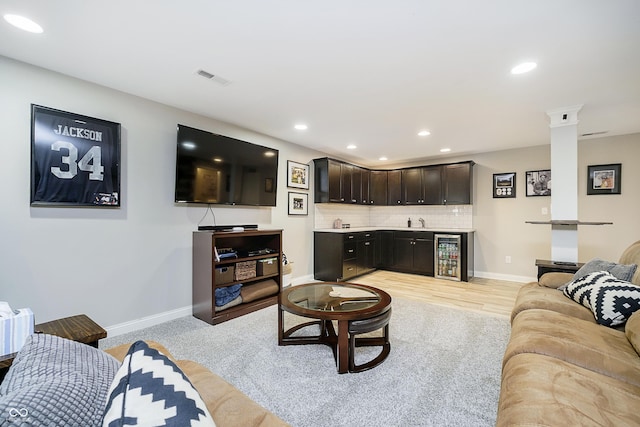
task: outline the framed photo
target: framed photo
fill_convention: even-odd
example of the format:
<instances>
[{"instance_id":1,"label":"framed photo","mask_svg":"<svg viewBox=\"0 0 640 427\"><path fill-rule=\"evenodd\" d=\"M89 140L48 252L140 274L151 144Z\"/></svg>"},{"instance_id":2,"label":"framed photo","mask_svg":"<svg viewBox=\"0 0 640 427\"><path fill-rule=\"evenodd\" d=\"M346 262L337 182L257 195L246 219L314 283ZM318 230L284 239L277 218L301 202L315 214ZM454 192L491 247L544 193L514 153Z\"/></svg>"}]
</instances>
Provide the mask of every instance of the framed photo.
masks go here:
<instances>
[{"instance_id":1,"label":"framed photo","mask_svg":"<svg viewBox=\"0 0 640 427\"><path fill-rule=\"evenodd\" d=\"M507 173L493 174L493 198L516 198L516 173L514 172Z\"/></svg>"},{"instance_id":2,"label":"framed photo","mask_svg":"<svg viewBox=\"0 0 640 427\"><path fill-rule=\"evenodd\" d=\"M621 194L621 163L616 164L598 165L592 165L588 166L587 195L603 194Z\"/></svg>"},{"instance_id":3,"label":"framed photo","mask_svg":"<svg viewBox=\"0 0 640 427\"><path fill-rule=\"evenodd\" d=\"M288 215L308 215L308 194L306 193L288 192Z\"/></svg>"},{"instance_id":4,"label":"framed photo","mask_svg":"<svg viewBox=\"0 0 640 427\"><path fill-rule=\"evenodd\" d=\"M116 207L120 207L120 148L121 124L32 104L31 149L31 206L37 206Z\"/></svg>"},{"instance_id":5,"label":"framed photo","mask_svg":"<svg viewBox=\"0 0 640 427\"><path fill-rule=\"evenodd\" d=\"M526 171L526 196L551 196L551 170L538 170L536 171Z\"/></svg>"},{"instance_id":6,"label":"framed photo","mask_svg":"<svg viewBox=\"0 0 640 427\"><path fill-rule=\"evenodd\" d=\"M309 165L287 160L287 187L293 188L304 189L309 189Z\"/></svg>"}]
</instances>

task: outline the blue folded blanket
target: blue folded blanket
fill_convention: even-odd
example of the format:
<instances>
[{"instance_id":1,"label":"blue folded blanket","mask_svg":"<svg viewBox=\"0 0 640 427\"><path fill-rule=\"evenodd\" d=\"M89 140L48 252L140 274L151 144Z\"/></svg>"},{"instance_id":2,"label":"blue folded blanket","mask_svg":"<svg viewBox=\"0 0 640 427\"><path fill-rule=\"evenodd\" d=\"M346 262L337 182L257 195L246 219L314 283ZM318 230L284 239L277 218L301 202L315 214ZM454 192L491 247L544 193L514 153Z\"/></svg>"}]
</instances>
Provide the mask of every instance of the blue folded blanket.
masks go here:
<instances>
[{"instance_id":1,"label":"blue folded blanket","mask_svg":"<svg viewBox=\"0 0 640 427\"><path fill-rule=\"evenodd\" d=\"M240 295L240 291L243 284L236 284L229 286L215 289L215 306L222 306L228 303L236 298Z\"/></svg>"}]
</instances>

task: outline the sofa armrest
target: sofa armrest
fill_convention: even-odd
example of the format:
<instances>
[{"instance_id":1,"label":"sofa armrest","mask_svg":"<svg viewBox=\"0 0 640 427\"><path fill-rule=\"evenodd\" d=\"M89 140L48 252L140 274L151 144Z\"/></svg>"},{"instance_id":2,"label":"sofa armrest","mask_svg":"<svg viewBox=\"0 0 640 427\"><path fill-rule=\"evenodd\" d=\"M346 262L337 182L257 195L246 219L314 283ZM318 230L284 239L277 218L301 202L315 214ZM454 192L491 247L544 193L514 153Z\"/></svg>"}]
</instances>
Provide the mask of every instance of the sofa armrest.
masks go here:
<instances>
[{"instance_id":1,"label":"sofa armrest","mask_svg":"<svg viewBox=\"0 0 640 427\"><path fill-rule=\"evenodd\" d=\"M542 275L539 280L539 284L545 287L558 289L557 288L573 280L573 273L557 272L549 272Z\"/></svg>"}]
</instances>

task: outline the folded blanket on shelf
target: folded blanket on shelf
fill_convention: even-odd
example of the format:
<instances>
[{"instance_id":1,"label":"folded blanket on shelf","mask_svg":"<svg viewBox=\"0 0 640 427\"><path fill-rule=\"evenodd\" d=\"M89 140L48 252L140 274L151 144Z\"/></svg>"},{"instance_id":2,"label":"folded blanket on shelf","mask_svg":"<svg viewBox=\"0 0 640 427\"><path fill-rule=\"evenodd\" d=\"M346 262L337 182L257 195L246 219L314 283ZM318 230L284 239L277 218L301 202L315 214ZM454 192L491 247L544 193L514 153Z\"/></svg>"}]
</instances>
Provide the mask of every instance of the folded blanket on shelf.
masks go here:
<instances>
[{"instance_id":1,"label":"folded blanket on shelf","mask_svg":"<svg viewBox=\"0 0 640 427\"><path fill-rule=\"evenodd\" d=\"M240 291L243 284L236 284L229 286L215 289L215 305L219 307L224 305L230 302L235 299L240 295Z\"/></svg>"}]
</instances>

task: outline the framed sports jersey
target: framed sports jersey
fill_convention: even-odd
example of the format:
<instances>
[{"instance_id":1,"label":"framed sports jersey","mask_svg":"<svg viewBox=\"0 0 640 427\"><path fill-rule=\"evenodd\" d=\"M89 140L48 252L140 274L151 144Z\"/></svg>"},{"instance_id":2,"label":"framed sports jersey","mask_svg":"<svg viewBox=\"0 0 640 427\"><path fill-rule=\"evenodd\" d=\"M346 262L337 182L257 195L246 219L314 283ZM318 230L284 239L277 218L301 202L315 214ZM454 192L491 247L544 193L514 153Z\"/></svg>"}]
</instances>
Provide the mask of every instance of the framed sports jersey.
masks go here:
<instances>
[{"instance_id":1,"label":"framed sports jersey","mask_svg":"<svg viewBox=\"0 0 640 427\"><path fill-rule=\"evenodd\" d=\"M31 206L57 205L62 206L75 206L120 207L120 132L121 124L32 104L31 153Z\"/></svg>"}]
</instances>

